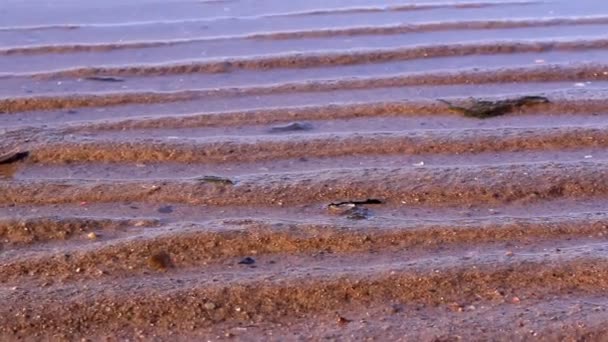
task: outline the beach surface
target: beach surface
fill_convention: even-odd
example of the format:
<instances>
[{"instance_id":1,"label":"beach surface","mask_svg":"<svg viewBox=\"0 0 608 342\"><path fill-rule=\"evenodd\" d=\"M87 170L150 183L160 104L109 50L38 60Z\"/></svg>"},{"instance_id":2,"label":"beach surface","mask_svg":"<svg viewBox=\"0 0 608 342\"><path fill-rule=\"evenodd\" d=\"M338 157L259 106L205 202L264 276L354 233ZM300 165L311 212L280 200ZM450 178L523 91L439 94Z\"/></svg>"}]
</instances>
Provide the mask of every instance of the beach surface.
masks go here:
<instances>
[{"instance_id":1,"label":"beach surface","mask_svg":"<svg viewBox=\"0 0 608 342\"><path fill-rule=\"evenodd\" d=\"M608 1L529 0L206 0L77 1L1 0L0 11L0 330L1 340L269 340L487 341L560 340L600 341L608 338Z\"/></svg>"}]
</instances>

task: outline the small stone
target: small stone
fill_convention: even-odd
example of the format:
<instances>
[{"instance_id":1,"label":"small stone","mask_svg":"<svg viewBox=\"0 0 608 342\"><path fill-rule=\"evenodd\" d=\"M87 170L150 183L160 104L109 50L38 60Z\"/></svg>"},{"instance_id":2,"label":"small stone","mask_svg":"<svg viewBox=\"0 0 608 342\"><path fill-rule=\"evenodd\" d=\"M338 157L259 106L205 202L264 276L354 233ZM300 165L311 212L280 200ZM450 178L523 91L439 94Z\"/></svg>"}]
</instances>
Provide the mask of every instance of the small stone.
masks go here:
<instances>
[{"instance_id":1,"label":"small stone","mask_svg":"<svg viewBox=\"0 0 608 342\"><path fill-rule=\"evenodd\" d=\"M328 205L328 210L331 212L338 214L346 214L350 211L356 208L356 204L350 203L345 203L343 204L332 204Z\"/></svg>"},{"instance_id":2,"label":"small stone","mask_svg":"<svg viewBox=\"0 0 608 342\"><path fill-rule=\"evenodd\" d=\"M458 312L463 312L464 310L463 306L459 304L454 302L454 303L447 304L447 306L451 311Z\"/></svg>"},{"instance_id":3,"label":"small stone","mask_svg":"<svg viewBox=\"0 0 608 342\"><path fill-rule=\"evenodd\" d=\"M338 315L337 320L338 323L344 325L349 323L353 321L342 316Z\"/></svg>"},{"instance_id":4,"label":"small stone","mask_svg":"<svg viewBox=\"0 0 608 342\"><path fill-rule=\"evenodd\" d=\"M366 208L360 205L354 203L350 203L345 203L331 204L326 208L333 214L346 216L347 219L356 220L360 220L367 219L371 217L370 211Z\"/></svg>"},{"instance_id":5,"label":"small stone","mask_svg":"<svg viewBox=\"0 0 608 342\"><path fill-rule=\"evenodd\" d=\"M98 236L95 232L91 232L87 234L87 238L91 240L94 240L98 238Z\"/></svg>"},{"instance_id":6,"label":"small stone","mask_svg":"<svg viewBox=\"0 0 608 342\"><path fill-rule=\"evenodd\" d=\"M356 220L361 220L368 219L370 216L369 209L360 207L356 207L349 211L349 212L346 216L347 219Z\"/></svg>"},{"instance_id":7,"label":"small stone","mask_svg":"<svg viewBox=\"0 0 608 342\"><path fill-rule=\"evenodd\" d=\"M255 261L254 259L250 257L247 257L238 262L238 264L249 265L251 265L255 263Z\"/></svg>"},{"instance_id":8,"label":"small stone","mask_svg":"<svg viewBox=\"0 0 608 342\"><path fill-rule=\"evenodd\" d=\"M173 207L171 206L163 206L156 210L160 213L166 214L171 213L174 211Z\"/></svg>"},{"instance_id":9,"label":"small stone","mask_svg":"<svg viewBox=\"0 0 608 342\"><path fill-rule=\"evenodd\" d=\"M403 306L398 304L392 304L390 308L390 312L396 314L394 313L399 313L403 311Z\"/></svg>"},{"instance_id":10,"label":"small stone","mask_svg":"<svg viewBox=\"0 0 608 342\"><path fill-rule=\"evenodd\" d=\"M235 183L232 179L217 176L209 175L208 175L196 178L197 181L216 184L223 185L235 185Z\"/></svg>"},{"instance_id":11,"label":"small stone","mask_svg":"<svg viewBox=\"0 0 608 342\"><path fill-rule=\"evenodd\" d=\"M512 303L516 304L520 303L520 299L516 296L514 296L511 301L512 301Z\"/></svg>"},{"instance_id":12,"label":"small stone","mask_svg":"<svg viewBox=\"0 0 608 342\"><path fill-rule=\"evenodd\" d=\"M153 185L149 186L143 186L143 188L147 190L149 194L151 194L160 190L161 188L161 186L156 185Z\"/></svg>"},{"instance_id":13,"label":"small stone","mask_svg":"<svg viewBox=\"0 0 608 342\"><path fill-rule=\"evenodd\" d=\"M304 131L313 129L313 127L310 123L302 122L294 122L286 125L279 126L275 126L270 129L270 132L277 133L281 132L300 131Z\"/></svg>"},{"instance_id":14,"label":"small stone","mask_svg":"<svg viewBox=\"0 0 608 342\"><path fill-rule=\"evenodd\" d=\"M158 252L149 257L148 261L148 265L152 268L154 269L163 271L174 266L170 256L167 252Z\"/></svg>"},{"instance_id":15,"label":"small stone","mask_svg":"<svg viewBox=\"0 0 608 342\"><path fill-rule=\"evenodd\" d=\"M211 302L208 302L204 304L205 309L210 310L214 310L216 307L215 303Z\"/></svg>"},{"instance_id":16,"label":"small stone","mask_svg":"<svg viewBox=\"0 0 608 342\"><path fill-rule=\"evenodd\" d=\"M510 257L514 255L515 254L511 251L508 251L504 254L509 257Z\"/></svg>"}]
</instances>

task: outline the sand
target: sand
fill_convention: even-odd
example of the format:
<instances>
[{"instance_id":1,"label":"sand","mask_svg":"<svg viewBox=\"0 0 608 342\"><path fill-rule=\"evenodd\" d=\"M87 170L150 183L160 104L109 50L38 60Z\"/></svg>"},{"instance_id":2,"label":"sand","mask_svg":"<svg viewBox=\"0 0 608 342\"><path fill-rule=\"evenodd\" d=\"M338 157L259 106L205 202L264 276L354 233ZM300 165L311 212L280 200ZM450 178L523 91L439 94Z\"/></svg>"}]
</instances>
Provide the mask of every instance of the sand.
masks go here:
<instances>
[{"instance_id":1,"label":"sand","mask_svg":"<svg viewBox=\"0 0 608 342\"><path fill-rule=\"evenodd\" d=\"M107 1L95 4L73 0L46 6L34 1L8 1L0 13L0 336L2 340L245 340L559 341L564 340L601 341L606 339L608 271L608 128L606 121L608 79L607 50L608 5L602 2L470 1L243 1ZM523 96L541 96L549 100L519 105L484 119L466 117L440 100L464 107L479 101L513 100Z\"/></svg>"}]
</instances>

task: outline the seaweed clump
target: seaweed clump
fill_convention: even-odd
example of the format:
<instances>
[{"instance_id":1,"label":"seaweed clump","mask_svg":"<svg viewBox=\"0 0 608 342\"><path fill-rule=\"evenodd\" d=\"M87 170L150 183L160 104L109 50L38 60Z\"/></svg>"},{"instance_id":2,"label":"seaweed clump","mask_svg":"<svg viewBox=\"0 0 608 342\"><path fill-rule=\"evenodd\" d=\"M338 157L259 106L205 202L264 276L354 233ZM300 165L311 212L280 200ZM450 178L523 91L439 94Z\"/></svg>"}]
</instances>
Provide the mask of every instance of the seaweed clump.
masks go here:
<instances>
[{"instance_id":1,"label":"seaweed clump","mask_svg":"<svg viewBox=\"0 0 608 342\"><path fill-rule=\"evenodd\" d=\"M549 103L548 98L541 96L524 96L516 98L492 101L486 100L480 100L471 98L469 106L459 106L442 99L437 100L446 104L450 110L456 111L463 114L464 116L482 119L504 115L517 109L524 106L545 103Z\"/></svg>"}]
</instances>

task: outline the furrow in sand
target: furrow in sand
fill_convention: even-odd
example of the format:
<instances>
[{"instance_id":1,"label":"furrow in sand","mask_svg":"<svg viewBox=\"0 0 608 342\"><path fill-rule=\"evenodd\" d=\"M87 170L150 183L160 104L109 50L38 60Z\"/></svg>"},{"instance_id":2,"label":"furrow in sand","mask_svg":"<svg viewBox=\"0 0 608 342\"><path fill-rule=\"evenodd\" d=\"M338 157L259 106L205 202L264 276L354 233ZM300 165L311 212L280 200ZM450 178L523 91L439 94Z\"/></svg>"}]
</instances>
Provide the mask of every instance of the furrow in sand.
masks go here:
<instances>
[{"instance_id":1,"label":"furrow in sand","mask_svg":"<svg viewBox=\"0 0 608 342\"><path fill-rule=\"evenodd\" d=\"M266 70L280 68L306 68L318 66L327 66L350 65L451 56L486 55L551 51L579 51L599 49L605 49L608 45L608 39L581 39L572 41L564 40L557 40L505 42L446 44L439 44L402 48L367 50L363 49L345 52L322 53L314 52L294 54L281 54L273 56L263 56L236 58L225 58L217 59L206 62L191 62L176 64L155 64L106 67L93 67L73 68L61 70L29 73L22 73L14 75L27 75L44 78L55 77L89 77L101 75L121 76L182 74L195 73L224 73L239 70ZM5 74L5 78L12 74Z\"/></svg>"},{"instance_id":2,"label":"furrow in sand","mask_svg":"<svg viewBox=\"0 0 608 342\"><path fill-rule=\"evenodd\" d=\"M585 25L608 24L608 18L598 17L588 17L586 18L555 18L543 20L489 20L467 21L441 22L436 22L406 25L383 26L373 27L360 27L314 30L283 32L276 32L250 35L249 38L256 39L291 39L342 36L373 35L386 35L407 33L436 31L500 29L527 27L562 26L571 25ZM8 48L6 52L11 51Z\"/></svg>"},{"instance_id":3,"label":"furrow in sand","mask_svg":"<svg viewBox=\"0 0 608 342\"><path fill-rule=\"evenodd\" d=\"M121 222L121 227L115 228L112 223L106 223L103 228L89 226L89 231L97 232L97 238L87 240L83 232L72 234L70 242L56 243L57 235L66 225L84 221L69 218L56 220L57 225L64 225L56 232L51 230L30 232L41 226L41 219L29 221L30 234L36 241L23 242L24 234L11 241L15 235L9 235L2 258L0 283L18 282L26 272L32 277L57 277L65 280L94 279L103 274L113 277L143 275L154 269L156 265L150 265L150 258L160 252L168 254L173 267L182 268L200 267L209 264L222 264L237 261L248 255L270 259L290 255L294 257L312 254L354 256L363 253L393 252L406 251L415 254L431 253L460 246L475 246L481 248L488 244L527 245L549 240L602 239L608 234L608 221L603 213L582 213L565 216L538 218L512 218L494 215L485 218L449 220L443 223L426 222L422 219L399 220L370 216L369 220L359 221L329 213L324 218L319 215L317 219L328 223L297 223L292 220L242 219L229 219L195 223L173 223L159 228L155 220L142 220L150 227L134 226L133 221ZM121 231L112 236L109 229ZM62 240L67 238L64 234L58 238ZM22 229L21 225L9 229Z\"/></svg>"},{"instance_id":4,"label":"furrow in sand","mask_svg":"<svg viewBox=\"0 0 608 342\"><path fill-rule=\"evenodd\" d=\"M578 149L571 150L507 152L496 153L492 152L459 154L383 155L348 156L325 158L292 158L269 161L234 163L186 163L164 162L140 163L114 163L110 164L93 162L84 163L52 164L18 163L9 167L0 168L0 174L6 179L10 177L15 180L64 180L68 179L93 181L103 179L108 180L169 180L192 179L206 175L219 175L232 179L238 179L244 176L262 174L305 172L317 170L359 168L373 168L381 165L387 168L411 169L428 167L487 166L507 166L511 164L526 165L552 162L567 163L586 161L608 162L608 151L602 148Z\"/></svg>"},{"instance_id":5,"label":"furrow in sand","mask_svg":"<svg viewBox=\"0 0 608 342\"><path fill-rule=\"evenodd\" d=\"M8 302L2 308L2 328L4 332L18 333L21 329L31 328L32 324L45 327L45 332L73 327L72 334L85 331L89 333L98 329L113 329L153 324L164 329L186 329L190 326L205 327L223 321L248 321L253 319L243 313L262 316L265 322L313 313L329 313L349 305L367 306L380 303L395 302L414 304L444 305L455 303L489 302L500 303L548 298L571 295L593 296L601 294L607 286L608 264L602 254L606 243L586 244L571 242L560 250L544 251L542 245L523 248L509 257L505 248L481 249L471 255L466 255L466 250L435 253L431 258L413 257L404 252L360 255L357 265L349 266L342 257L328 255L321 258L283 259L273 263L260 259L257 269L242 265L185 271L167 270L166 274L151 274L135 277L123 277L119 283L110 277L86 283L45 285L39 289L32 286L1 289ZM20 305L17 299L26 295L32 300ZM551 279L553 287L546 286L547 279ZM201 278L200 272L205 272L206 278ZM56 305L59 295L62 305ZM303 266L295 263L306 260ZM66 296L76 292L78 296Z\"/></svg>"},{"instance_id":6,"label":"furrow in sand","mask_svg":"<svg viewBox=\"0 0 608 342\"><path fill-rule=\"evenodd\" d=\"M409 33L419 33L437 31L468 30L501 29L535 27L542 27L576 25L589 25L608 24L608 17L582 17L580 18L555 18L544 20L492 20L444 22L437 22L407 25L369 26L315 30L296 30L281 32L256 33L226 37L219 36L213 37L156 41L136 41L115 43L44 45L5 47L0 50L0 56L43 54L52 54L86 52L103 52L126 49L139 49L202 42L241 39L271 40L282 39L327 38L341 36L376 35L391 35Z\"/></svg>"},{"instance_id":7,"label":"furrow in sand","mask_svg":"<svg viewBox=\"0 0 608 342\"><path fill-rule=\"evenodd\" d=\"M460 44L470 48L475 45L479 45L475 51L483 51L483 46L491 45L494 52L509 51L512 46L519 43L528 44L536 44L541 47L551 47L551 42L576 44L581 40L590 39L595 40L604 38L607 25L580 25L567 26L568 30L557 30L553 27L518 28L486 30L437 31L433 32L359 36L355 39L345 39L341 36L321 38L311 38L288 40L254 40L248 39L224 41L210 41L183 43L178 49L174 46L160 46L141 49L128 49L94 52L80 52L56 54L51 58L44 54L4 56L0 61L0 70L5 74L42 73L81 67L96 66L115 68L132 65L220 61L274 58L286 57L286 55L315 56L330 54L342 54L353 51L369 51L373 49L399 49L407 47L414 50L429 47L428 41L436 42L430 50L436 47L448 48L443 55L460 55ZM286 60L287 64L291 64L292 60Z\"/></svg>"},{"instance_id":8,"label":"furrow in sand","mask_svg":"<svg viewBox=\"0 0 608 342\"><path fill-rule=\"evenodd\" d=\"M341 90L383 88L394 87L411 87L417 85L455 85L460 84L511 83L524 80L531 82L551 82L604 81L608 80L608 65L585 65L572 67L554 66L527 68L512 68L482 71L467 71L401 76L394 76L382 78L366 78L342 80L313 81L282 84L262 87L228 88L213 90L185 90L173 92L129 92L59 96L16 97L0 99L0 113L12 113L26 111L68 109L72 108L114 106L134 104L176 102L200 99L207 97L228 97L266 95L297 92L325 92Z\"/></svg>"},{"instance_id":9,"label":"furrow in sand","mask_svg":"<svg viewBox=\"0 0 608 342\"><path fill-rule=\"evenodd\" d=\"M196 179L177 181L172 180L162 181L82 181L72 180L22 181L0 182L0 203L55 204L81 202L120 202L139 201L151 203L179 203L201 205L269 205L276 206L302 204L323 201L327 202L374 199L390 203L424 203L438 206L453 205L482 204L502 205L518 201L531 202L550 199L567 198L585 199L608 194L608 175L606 166L601 163L584 162L580 163L546 163L530 165L506 165L487 167L440 167L411 170L404 170L397 168L382 168L329 170L284 174L254 175L233 180L235 185L209 183Z\"/></svg>"},{"instance_id":10,"label":"furrow in sand","mask_svg":"<svg viewBox=\"0 0 608 342\"><path fill-rule=\"evenodd\" d=\"M425 11L431 15L433 10L449 9L460 10L461 14L466 14L465 10L491 8L499 9L506 7L528 6L543 4L543 1L470 1L455 3L448 2L426 3L422 2L401 4L389 2L385 4L375 2L361 3L357 6L345 6L340 3L315 2L303 5L295 4L289 6L279 3L269 4L262 6L240 4L236 7L223 7L207 8L203 11L202 16L191 17L192 12L199 12L201 8L193 7L189 3L190 8L180 9L186 14L172 20L162 16L155 20L142 18L141 14L145 14L149 11L137 12L138 17L108 22L84 21L78 18L71 23L66 23L67 19L61 20L62 16L70 13L58 13L54 19L59 19L59 22L45 25L8 25L0 27L0 31L15 32L26 31L71 30L93 28L115 28L126 30L132 27L163 25L212 24L219 21L235 21L255 20L266 21L273 18L295 19L299 17L340 15L374 13L394 13L414 11ZM199 1L199 3L214 3L231 2L231 0L216 0L212 1ZM241 14L233 13L240 8L246 9ZM165 8L163 12L166 12L172 8ZM229 8L231 13L226 13L226 8ZM65 8L59 10L66 12ZM276 11L279 7L283 10ZM169 6L175 7L175 3ZM253 11L257 14L249 13ZM311 29L315 28L314 24Z\"/></svg>"},{"instance_id":11,"label":"furrow in sand","mask_svg":"<svg viewBox=\"0 0 608 342\"><path fill-rule=\"evenodd\" d=\"M39 143L31 146L31 161L43 164L55 164L81 162L165 162L192 163L223 163L264 161L297 158L315 158L360 155L390 155L455 154L493 152L548 151L563 149L598 148L608 146L608 136L604 126L540 127L534 128L516 127L414 130L407 132L335 133L294 135L287 139L281 136L220 138L214 137L206 139L202 137L183 138L115 139L111 140L100 137L84 139L71 139L75 142Z\"/></svg>"},{"instance_id":12,"label":"furrow in sand","mask_svg":"<svg viewBox=\"0 0 608 342\"><path fill-rule=\"evenodd\" d=\"M353 7L338 7L326 9L320 9L305 11L282 14L278 15L293 16L303 16L342 13L359 13L400 11L411 11L428 10L448 8L464 9L468 9L492 7L499 7L517 5L525 6L541 3L538 1L506 1L496 2L468 1L470 2L449 3L451 2L439 3L429 3L399 4L383 6Z\"/></svg>"},{"instance_id":13,"label":"furrow in sand","mask_svg":"<svg viewBox=\"0 0 608 342\"><path fill-rule=\"evenodd\" d=\"M143 129L174 129L200 127L239 127L249 125L268 125L309 120L328 120L369 119L388 117L419 117L429 121L431 116L446 118L446 105L437 101L385 101L383 102L372 102L301 106L238 111L221 111L210 113L196 113L180 115L167 115L156 117L147 117L143 115L135 118L108 118L104 120L92 120L75 122L67 127L61 128L61 132L72 133ZM608 109L608 101L598 98L580 98L570 99L551 96L551 103L521 108L515 113L524 114L558 114L583 115L591 113L600 113ZM27 128L24 133L31 132L31 128ZM455 103L463 99L452 99ZM53 135L51 130L48 135Z\"/></svg>"},{"instance_id":14,"label":"furrow in sand","mask_svg":"<svg viewBox=\"0 0 608 342\"><path fill-rule=\"evenodd\" d=\"M200 73L121 77L103 76L84 78L54 77L49 79L36 77L34 82L30 76L0 78L0 97L4 98L22 96L65 94L99 94L115 92L172 91L187 89L204 89L247 88L306 82L333 81L347 80L348 78L359 79L385 78L389 76L413 76L428 73L432 75L447 73L479 71L499 71L506 68L511 69L538 66L560 66L565 67L602 65L608 57L608 50L596 50L581 51L552 51L516 54L476 55L432 58L420 60L410 60L326 67L321 66L299 69L276 69L259 72L242 70L231 72L229 77L222 73L210 74ZM580 62L572 63L573 59Z\"/></svg>"},{"instance_id":15,"label":"furrow in sand","mask_svg":"<svg viewBox=\"0 0 608 342\"><path fill-rule=\"evenodd\" d=\"M3 243L13 245L40 243L55 240L65 240L77 237L84 237L88 235L91 240L95 240L97 235L103 234L107 232L112 232L126 230L131 227L153 227L159 224L159 219L148 219L144 218L134 219L101 218L87 217L67 217L55 216L53 217L21 218L6 219L6 218L0 220L0 239Z\"/></svg>"},{"instance_id":16,"label":"furrow in sand","mask_svg":"<svg viewBox=\"0 0 608 342\"><path fill-rule=\"evenodd\" d=\"M506 299L502 302L476 301L472 303L466 302L455 302L435 307L425 307L421 305L405 305L396 301L388 303L367 305L364 310L349 306L341 307L339 312L311 315L278 321L273 324L255 320L248 321L237 328L225 323L218 323L207 330L195 330L182 333L186 338L199 339L212 339L218 336L229 336L233 338L257 340L313 339L319 335L326 340L346 335L352 340L362 340L370 338L397 340L401 339L427 341L456 339L462 336L461 331L475 331L475 338L479 340L492 340L498 332L501 337L516 341L534 339L540 336L549 340L574 340L578 338L589 340L604 340L607 336L602 324L606 317L605 300L600 296L570 295L559 298L527 299L525 305L514 305ZM173 335L170 330L161 332L150 329L139 328L139 336L151 336L170 339ZM432 319L438 316L445 317L441 322Z\"/></svg>"},{"instance_id":17,"label":"furrow in sand","mask_svg":"<svg viewBox=\"0 0 608 342\"><path fill-rule=\"evenodd\" d=\"M598 115L594 110L602 110L608 81L596 81L587 83L559 82L531 83L468 84L433 86L422 85L403 87L340 90L319 92L304 92L228 97L209 97L188 101L123 105L117 106L20 112L2 116L0 127L7 128L12 137L16 130L31 129L38 131L44 128L47 136L53 136L57 128L76 127L91 124L98 128L119 123L165 119L167 125L157 128L174 128L187 121L198 126L223 124L234 127L239 119L243 125L267 122L288 122L298 116L329 120L334 115L339 119L373 116L423 116L431 114L459 114L439 99L466 106L471 104L472 99L495 100L509 99L516 100L520 97L532 95L546 97L550 102L536 101L511 109L510 113L571 114Z\"/></svg>"}]
</instances>

